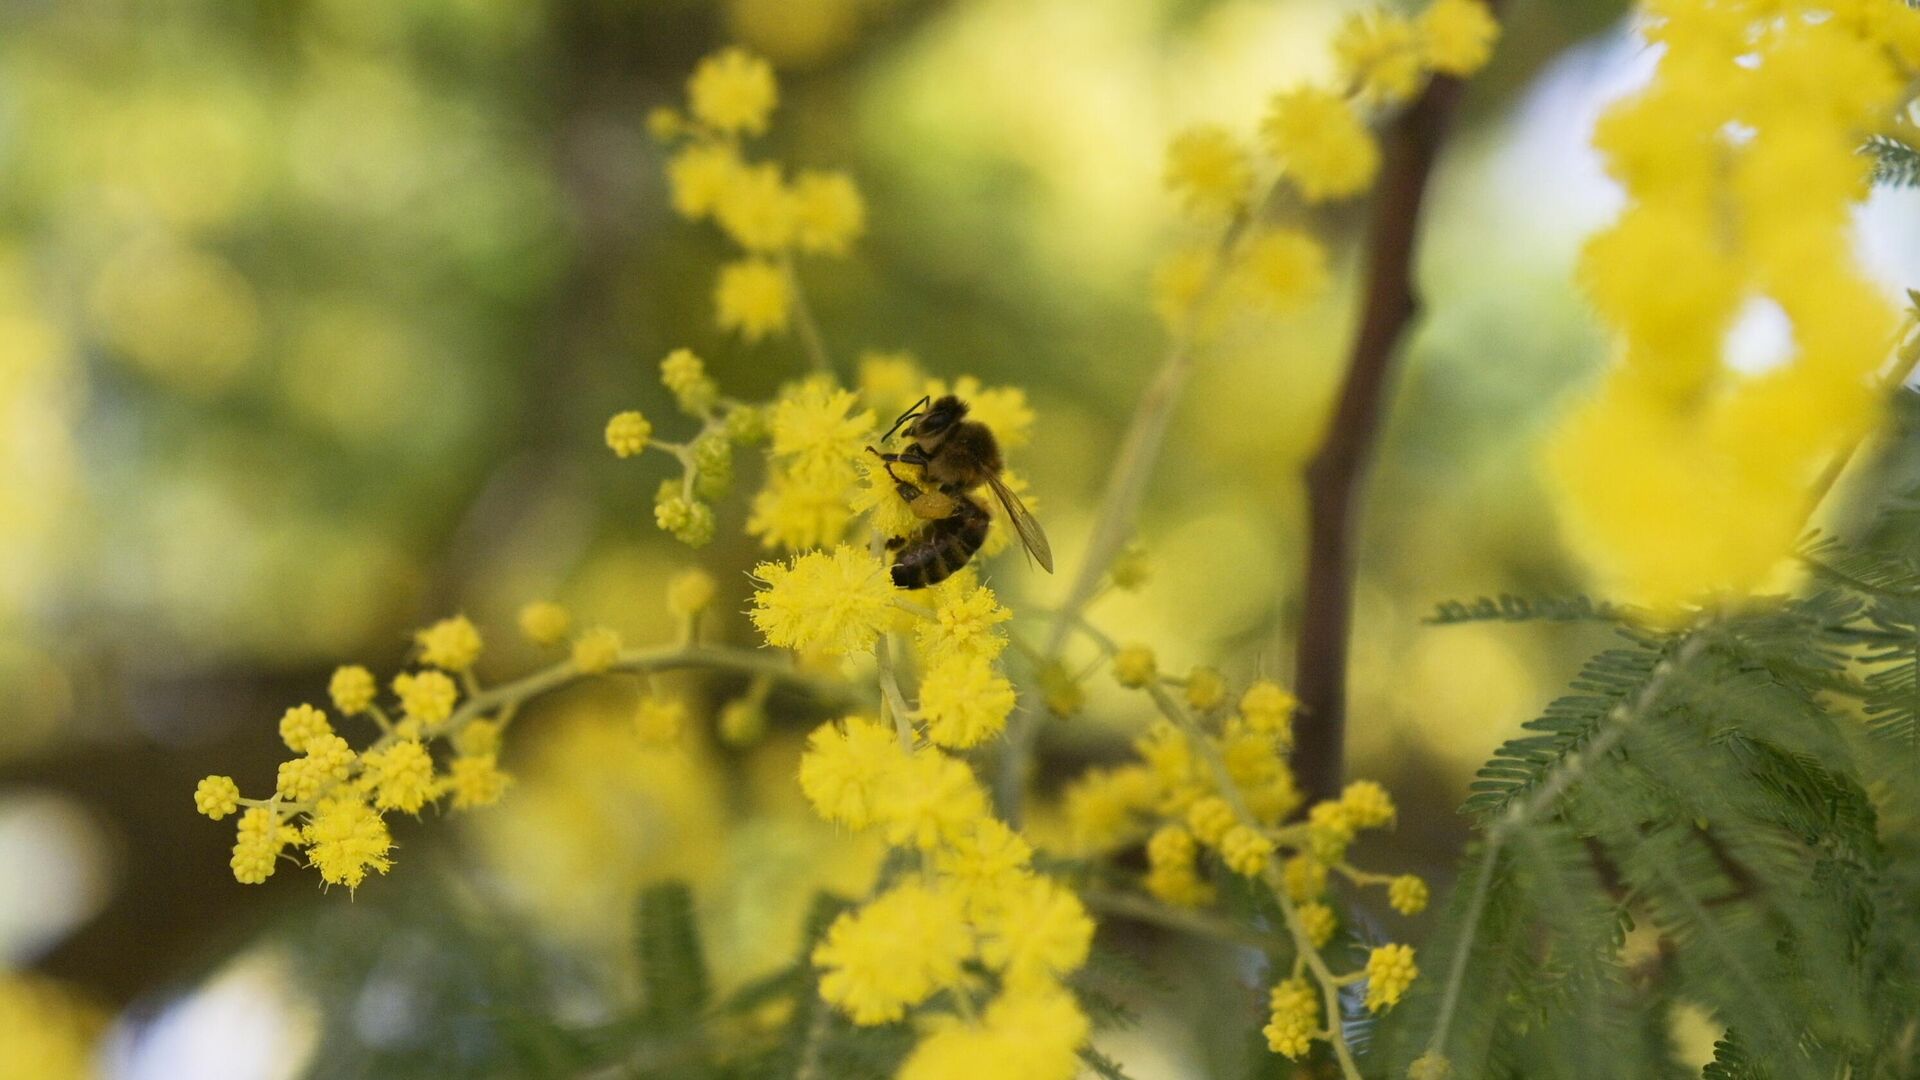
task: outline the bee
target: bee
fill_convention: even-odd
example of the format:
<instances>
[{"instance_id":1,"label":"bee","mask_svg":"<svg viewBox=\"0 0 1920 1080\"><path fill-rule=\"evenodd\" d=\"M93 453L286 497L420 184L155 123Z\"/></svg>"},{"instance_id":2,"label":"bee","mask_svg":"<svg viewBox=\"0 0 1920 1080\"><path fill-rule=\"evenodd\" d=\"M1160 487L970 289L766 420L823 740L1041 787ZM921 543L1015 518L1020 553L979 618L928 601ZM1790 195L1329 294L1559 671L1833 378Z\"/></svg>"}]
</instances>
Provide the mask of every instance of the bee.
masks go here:
<instances>
[{"instance_id":1,"label":"bee","mask_svg":"<svg viewBox=\"0 0 1920 1080\"><path fill-rule=\"evenodd\" d=\"M915 589L937 584L967 564L986 539L992 515L970 493L983 484L991 488L1005 510L1026 550L1050 574L1053 570L1050 546L1037 520L1002 479L1003 461L996 439L987 425L966 418L970 407L954 395L945 395L936 400L925 396L900 416L882 439L883 444L900 431L910 442L900 453L884 453L871 446L866 449L881 459L900 496L925 524L910 537L890 539L888 547L896 553L890 576L898 588ZM923 468L921 485L904 480L894 472L895 462Z\"/></svg>"}]
</instances>

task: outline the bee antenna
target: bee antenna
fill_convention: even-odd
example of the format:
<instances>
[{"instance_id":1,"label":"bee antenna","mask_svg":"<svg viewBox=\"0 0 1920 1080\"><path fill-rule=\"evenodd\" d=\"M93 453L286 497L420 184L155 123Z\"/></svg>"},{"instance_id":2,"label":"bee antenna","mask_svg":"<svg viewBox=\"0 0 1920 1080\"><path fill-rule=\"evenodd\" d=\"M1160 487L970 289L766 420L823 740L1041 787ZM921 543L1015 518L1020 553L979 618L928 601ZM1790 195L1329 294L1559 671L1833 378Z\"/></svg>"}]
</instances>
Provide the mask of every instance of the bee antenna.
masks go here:
<instances>
[{"instance_id":1,"label":"bee antenna","mask_svg":"<svg viewBox=\"0 0 1920 1080\"><path fill-rule=\"evenodd\" d=\"M929 395L923 397L906 411L901 414L883 437L882 442L892 438L897 431L910 420L921 414L923 409L930 403L931 399Z\"/></svg>"}]
</instances>

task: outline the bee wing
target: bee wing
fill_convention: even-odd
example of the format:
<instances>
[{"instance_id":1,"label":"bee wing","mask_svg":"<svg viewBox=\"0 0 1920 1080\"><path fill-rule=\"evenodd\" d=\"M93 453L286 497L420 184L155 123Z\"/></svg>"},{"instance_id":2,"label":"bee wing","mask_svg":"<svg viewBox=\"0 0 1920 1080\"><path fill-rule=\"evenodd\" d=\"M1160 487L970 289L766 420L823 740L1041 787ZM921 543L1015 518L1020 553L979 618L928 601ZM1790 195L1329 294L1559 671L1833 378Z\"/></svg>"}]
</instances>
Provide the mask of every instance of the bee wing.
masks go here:
<instances>
[{"instance_id":1,"label":"bee wing","mask_svg":"<svg viewBox=\"0 0 1920 1080\"><path fill-rule=\"evenodd\" d=\"M1017 495L1003 482L997 474L989 473L986 479L1005 510L1024 546L1049 574L1054 571L1050 546L1040 525Z\"/></svg>"}]
</instances>

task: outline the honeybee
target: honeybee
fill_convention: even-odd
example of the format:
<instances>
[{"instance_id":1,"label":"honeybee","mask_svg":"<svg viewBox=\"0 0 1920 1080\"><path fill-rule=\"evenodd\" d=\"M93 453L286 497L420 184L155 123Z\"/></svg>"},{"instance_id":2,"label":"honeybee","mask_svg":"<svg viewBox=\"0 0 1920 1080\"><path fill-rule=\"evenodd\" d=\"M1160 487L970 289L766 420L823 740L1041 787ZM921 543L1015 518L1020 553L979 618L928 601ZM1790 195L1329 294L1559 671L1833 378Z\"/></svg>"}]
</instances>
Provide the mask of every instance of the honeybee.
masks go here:
<instances>
[{"instance_id":1,"label":"honeybee","mask_svg":"<svg viewBox=\"0 0 1920 1080\"><path fill-rule=\"evenodd\" d=\"M950 393L935 400L927 395L900 416L882 439L883 444L900 431L910 443L898 453L887 453L870 446L866 449L881 459L901 498L925 524L910 537L890 539L888 547L896 553L890 576L897 588L916 589L939 583L964 566L985 542L992 516L970 493L985 483L998 498L1026 550L1050 574L1053 570L1050 546L1038 522L1001 477L1004 463L995 437L985 424L966 418L969 406ZM902 479L893 472L895 462L923 468L923 486Z\"/></svg>"}]
</instances>

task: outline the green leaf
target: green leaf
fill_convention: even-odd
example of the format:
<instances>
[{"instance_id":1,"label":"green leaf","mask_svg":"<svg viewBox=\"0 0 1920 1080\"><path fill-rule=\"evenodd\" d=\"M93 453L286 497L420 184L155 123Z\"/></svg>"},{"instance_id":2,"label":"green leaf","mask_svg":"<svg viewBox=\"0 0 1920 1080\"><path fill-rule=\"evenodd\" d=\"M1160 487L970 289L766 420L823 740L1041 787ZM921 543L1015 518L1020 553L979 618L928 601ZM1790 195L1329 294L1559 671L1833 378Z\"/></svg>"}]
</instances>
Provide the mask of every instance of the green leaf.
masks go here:
<instances>
[{"instance_id":1,"label":"green leaf","mask_svg":"<svg viewBox=\"0 0 1920 1080\"><path fill-rule=\"evenodd\" d=\"M710 995L709 978L689 887L682 881L667 881L643 890L638 900L636 941L642 993L642 1016L647 1023L668 1026L686 1023L696 1019L707 1005Z\"/></svg>"}]
</instances>

